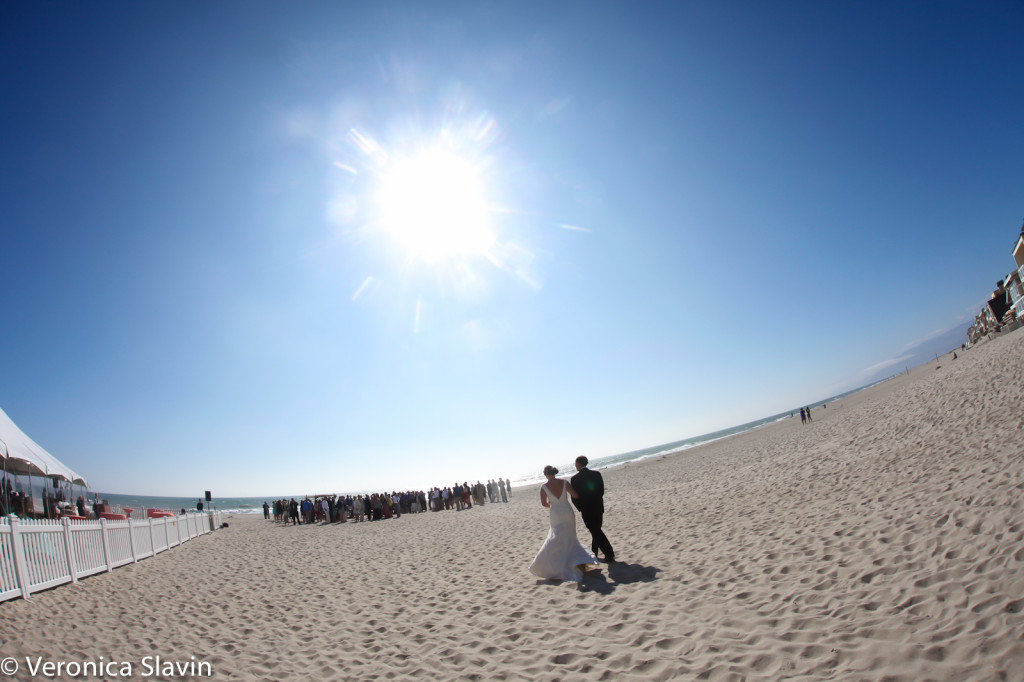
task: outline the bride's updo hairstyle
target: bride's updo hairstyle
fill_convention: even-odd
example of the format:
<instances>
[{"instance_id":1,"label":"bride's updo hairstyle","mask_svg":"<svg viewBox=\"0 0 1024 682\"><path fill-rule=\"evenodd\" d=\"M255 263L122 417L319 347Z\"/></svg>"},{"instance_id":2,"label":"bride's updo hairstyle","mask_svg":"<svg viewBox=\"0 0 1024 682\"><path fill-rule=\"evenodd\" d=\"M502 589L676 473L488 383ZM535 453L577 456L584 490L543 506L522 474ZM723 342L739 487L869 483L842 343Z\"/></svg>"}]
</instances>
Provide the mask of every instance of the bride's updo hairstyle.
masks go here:
<instances>
[{"instance_id":1,"label":"bride's updo hairstyle","mask_svg":"<svg viewBox=\"0 0 1024 682\"><path fill-rule=\"evenodd\" d=\"M543 472L545 476L554 476L558 474L558 469L550 465L549 465L544 468Z\"/></svg>"}]
</instances>

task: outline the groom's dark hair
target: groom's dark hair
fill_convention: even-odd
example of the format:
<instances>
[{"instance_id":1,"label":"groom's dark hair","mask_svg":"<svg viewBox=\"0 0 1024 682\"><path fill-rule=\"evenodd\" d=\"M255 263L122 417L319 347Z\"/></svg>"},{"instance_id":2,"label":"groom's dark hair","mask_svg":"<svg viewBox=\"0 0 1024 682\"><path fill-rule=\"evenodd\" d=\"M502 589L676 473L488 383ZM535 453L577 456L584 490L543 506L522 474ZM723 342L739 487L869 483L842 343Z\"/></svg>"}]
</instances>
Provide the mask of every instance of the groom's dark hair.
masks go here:
<instances>
[{"instance_id":1,"label":"groom's dark hair","mask_svg":"<svg viewBox=\"0 0 1024 682\"><path fill-rule=\"evenodd\" d=\"M585 467L588 465L589 461L587 457L581 455L576 458L575 463L581 467Z\"/></svg>"}]
</instances>

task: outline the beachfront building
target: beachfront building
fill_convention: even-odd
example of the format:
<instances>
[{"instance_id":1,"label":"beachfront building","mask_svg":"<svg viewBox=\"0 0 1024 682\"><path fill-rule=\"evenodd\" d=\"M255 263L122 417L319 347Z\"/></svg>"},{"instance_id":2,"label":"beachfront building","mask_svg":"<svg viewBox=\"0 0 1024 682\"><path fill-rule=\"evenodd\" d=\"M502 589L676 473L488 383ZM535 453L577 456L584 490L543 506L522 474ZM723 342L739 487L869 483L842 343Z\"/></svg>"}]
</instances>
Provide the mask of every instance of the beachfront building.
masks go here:
<instances>
[{"instance_id":1,"label":"beachfront building","mask_svg":"<svg viewBox=\"0 0 1024 682\"><path fill-rule=\"evenodd\" d=\"M968 342L973 344L984 338L989 334L998 331L1002 317L1008 307L1006 303L1006 292L1004 286L1004 280L999 280L997 287L985 305L975 318L975 322L968 331Z\"/></svg>"},{"instance_id":2,"label":"beachfront building","mask_svg":"<svg viewBox=\"0 0 1024 682\"><path fill-rule=\"evenodd\" d=\"M997 287L983 309L975 318L974 324L967 330L968 344L974 344L991 333L1014 330L1020 327L1024 321L1024 224L1014 244L1013 253L1016 269L997 283Z\"/></svg>"},{"instance_id":3,"label":"beachfront building","mask_svg":"<svg viewBox=\"0 0 1024 682\"><path fill-rule=\"evenodd\" d=\"M1013 255L1016 266L1015 276L1013 280L1014 284L1008 284L1008 289L1014 298L1012 306L1017 320L1024 318L1024 225L1022 225L1021 233L1018 237L1013 250Z\"/></svg>"},{"instance_id":4,"label":"beachfront building","mask_svg":"<svg viewBox=\"0 0 1024 682\"><path fill-rule=\"evenodd\" d=\"M1014 270L1005 278L1005 286L1007 302L1011 305L1007 315L1013 318L1007 321L1011 324L1024 316L1024 291L1019 270Z\"/></svg>"},{"instance_id":5,"label":"beachfront building","mask_svg":"<svg viewBox=\"0 0 1024 682\"><path fill-rule=\"evenodd\" d=\"M1011 331L1017 329L1024 324L1024 225L1022 225L1021 231L1014 244L1013 255L1016 268L1004 278L1005 298L1007 309L1000 320L1001 331Z\"/></svg>"},{"instance_id":6,"label":"beachfront building","mask_svg":"<svg viewBox=\"0 0 1024 682\"><path fill-rule=\"evenodd\" d=\"M983 312L976 315L973 323L967 332L967 342L969 346L973 345L979 341L984 336L983 323L984 312Z\"/></svg>"},{"instance_id":7,"label":"beachfront building","mask_svg":"<svg viewBox=\"0 0 1024 682\"><path fill-rule=\"evenodd\" d=\"M990 308L987 305L976 315L974 323L969 329L967 334L968 338L968 343L972 345L983 339L990 333L996 330L997 322Z\"/></svg>"},{"instance_id":8,"label":"beachfront building","mask_svg":"<svg viewBox=\"0 0 1024 682\"><path fill-rule=\"evenodd\" d=\"M1018 270L1024 270L1024 225L1022 225L1021 233L1018 237L1015 246L1013 254Z\"/></svg>"}]
</instances>

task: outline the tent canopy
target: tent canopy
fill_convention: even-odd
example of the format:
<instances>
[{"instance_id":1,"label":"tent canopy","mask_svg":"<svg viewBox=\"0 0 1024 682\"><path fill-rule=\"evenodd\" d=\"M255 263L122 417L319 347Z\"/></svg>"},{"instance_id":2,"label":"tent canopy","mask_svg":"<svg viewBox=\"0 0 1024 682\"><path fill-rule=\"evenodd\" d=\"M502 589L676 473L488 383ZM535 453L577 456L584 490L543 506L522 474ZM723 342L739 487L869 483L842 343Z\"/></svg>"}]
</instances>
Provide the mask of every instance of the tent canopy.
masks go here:
<instances>
[{"instance_id":1,"label":"tent canopy","mask_svg":"<svg viewBox=\"0 0 1024 682\"><path fill-rule=\"evenodd\" d=\"M36 443L17 427L4 411L0 408L0 460L3 460L3 467L8 473L35 475L68 481L80 485L87 485L85 480Z\"/></svg>"}]
</instances>

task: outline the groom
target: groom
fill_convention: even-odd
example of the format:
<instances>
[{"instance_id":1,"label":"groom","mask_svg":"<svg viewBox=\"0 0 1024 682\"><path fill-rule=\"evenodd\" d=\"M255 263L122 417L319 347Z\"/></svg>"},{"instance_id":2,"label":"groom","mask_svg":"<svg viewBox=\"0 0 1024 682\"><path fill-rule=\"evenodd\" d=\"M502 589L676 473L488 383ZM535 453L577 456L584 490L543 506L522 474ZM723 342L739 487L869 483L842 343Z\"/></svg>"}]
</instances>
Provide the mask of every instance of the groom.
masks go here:
<instances>
[{"instance_id":1,"label":"groom","mask_svg":"<svg viewBox=\"0 0 1024 682\"><path fill-rule=\"evenodd\" d=\"M578 473L572 477L570 482L573 489L580 495L578 499L571 500L580 513L584 524L592 534L592 550L596 557L599 549L604 553L605 560L608 564L614 561L614 550L602 530L604 508L603 501L604 488L603 479L600 473L587 468L588 458L584 456L578 456L574 463Z\"/></svg>"}]
</instances>

